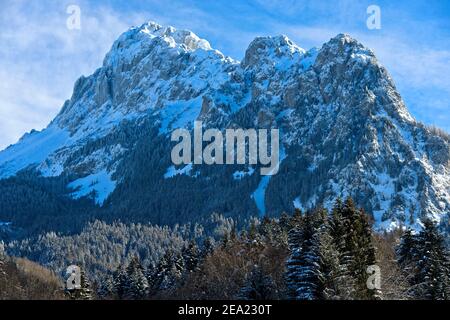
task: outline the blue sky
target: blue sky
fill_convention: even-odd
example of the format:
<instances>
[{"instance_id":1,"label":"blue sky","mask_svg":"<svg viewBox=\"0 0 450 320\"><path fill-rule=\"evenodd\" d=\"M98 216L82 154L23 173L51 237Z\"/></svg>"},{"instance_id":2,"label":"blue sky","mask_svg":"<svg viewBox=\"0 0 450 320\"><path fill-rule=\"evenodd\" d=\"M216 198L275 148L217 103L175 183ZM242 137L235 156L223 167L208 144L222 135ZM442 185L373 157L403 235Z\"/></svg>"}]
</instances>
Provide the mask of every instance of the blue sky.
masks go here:
<instances>
[{"instance_id":1,"label":"blue sky","mask_svg":"<svg viewBox=\"0 0 450 320\"><path fill-rule=\"evenodd\" d=\"M104 56L116 38L131 25L139 25L149 20L178 28L189 29L210 42L213 47L238 60L242 59L248 45L256 36L285 34L301 47L308 49L314 46L320 46L338 33L348 33L376 52L380 61L390 72L410 111L418 120L450 130L450 1L426 0L408 1L300 0L217 0L211 1L187 0L135 0L121 1L115 0L97 1L75 0L66 1L54 0L29 1L23 0L0 0L0 149L16 141L25 131L44 128L58 112L66 99L70 98L74 82L80 75L88 75L101 65ZM81 30L70 30L66 29L67 7L73 3L81 8ZM378 5L381 9L381 30L369 30L366 26L368 5Z\"/></svg>"}]
</instances>

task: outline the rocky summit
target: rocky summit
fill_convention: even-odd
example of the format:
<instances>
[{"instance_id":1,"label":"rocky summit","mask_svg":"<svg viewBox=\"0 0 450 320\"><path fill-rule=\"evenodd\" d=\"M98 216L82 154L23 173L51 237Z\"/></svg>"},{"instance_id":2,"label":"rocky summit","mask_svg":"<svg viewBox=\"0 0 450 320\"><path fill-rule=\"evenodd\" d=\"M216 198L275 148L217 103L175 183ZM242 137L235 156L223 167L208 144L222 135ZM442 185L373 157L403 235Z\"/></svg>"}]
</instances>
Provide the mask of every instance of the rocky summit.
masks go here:
<instances>
[{"instance_id":1,"label":"rocky summit","mask_svg":"<svg viewBox=\"0 0 450 320\"><path fill-rule=\"evenodd\" d=\"M127 31L116 40L100 68L88 77L81 77L75 84L72 97L66 101L57 117L43 131L26 133L17 143L0 152L0 219L22 228L32 227L38 230L49 224L56 230L63 230L78 214L86 218L114 217L126 221L146 221L168 225L200 221L215 212L244 220L257 215L279 216L283 211L292 212L296 207L305 210L318 206L331 207L336 199L350 196L373 217L377 230L390 230L402 224L420 228L420 218L428 216L444 224L448 222L450 209L450 137L444 132L416 121L409 113L388 72L377 60L373 52L348 35L340 34L319 48L304 50L285 36L259 37L251 42L241 62L225 56L190 31L166 27L151 22ZM256 165L196 165L174 166L171 161L171 132L178 128L193 129L193 121L202 121L205 128L278 128L280 132L280 167L277 175L262 177Z\"/></svg>"}]
</instances>

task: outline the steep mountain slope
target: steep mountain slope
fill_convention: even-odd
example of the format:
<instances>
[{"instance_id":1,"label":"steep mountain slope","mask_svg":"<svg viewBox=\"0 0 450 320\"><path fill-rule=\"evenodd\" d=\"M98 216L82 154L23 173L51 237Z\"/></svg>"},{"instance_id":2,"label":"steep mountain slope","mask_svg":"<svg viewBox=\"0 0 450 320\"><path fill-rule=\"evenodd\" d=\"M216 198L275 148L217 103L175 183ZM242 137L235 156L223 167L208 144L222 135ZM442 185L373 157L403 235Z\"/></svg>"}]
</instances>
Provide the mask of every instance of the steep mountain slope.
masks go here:
<instances>
[{"instance_id":1,"label":"steep mountain slope","mask_svg":"<svg viewBox=\"0 0 450 320\"><path fill-rule=\"evenodd\" d=\"M166 224L201 220L214 211L244 218L257 214L279 215L283 210L291 211L296 207L305 209L322 204L329 207L335 198L350 195L374 217L378 228L389 229L401 223L417 225L419 217L428 214L438 220L447 221L450 210L450 140L447 135L428 128L414 120L407 110L390 77L371 51L347 35L338 35L320 49L302 50L285 36L256 38L250 45L242 62L226 57L190 31L180 31L170 27L164 28L154 23L148 23L124 33L113 45L101 68L89 77L82 77L76 82L72 98L65 103L60 113L44 131L27 133L19 142L0 153L0 190L7 180L9 193L16 180L45 187L47 179L65 187L53 189L52 195L65 200L68 194L72 199L88 197L95 200L104 216ZM279 128L281 132L281 163L279 173L273 176L262 176L254 165L203 165L173 166L170 159L171 148L170 133L177 128L192 128L194 120L202 120L205 128ZM0 220L14 220L14 212L21 208L20 199L13 203L0 196Z\"/></svg>"}]
</instances>

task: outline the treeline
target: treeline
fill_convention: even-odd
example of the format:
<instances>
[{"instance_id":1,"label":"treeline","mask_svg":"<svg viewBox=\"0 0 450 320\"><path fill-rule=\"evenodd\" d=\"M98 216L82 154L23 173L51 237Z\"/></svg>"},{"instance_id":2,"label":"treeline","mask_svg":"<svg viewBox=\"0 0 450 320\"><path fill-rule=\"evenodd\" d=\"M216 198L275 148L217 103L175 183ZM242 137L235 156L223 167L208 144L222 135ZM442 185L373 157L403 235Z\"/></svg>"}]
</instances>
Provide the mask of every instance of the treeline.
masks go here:
<instances>
[{"instance_id":1,"label":"treeline","mask_svg":"<svg viewBox=\"0 0 450 320\"><path fill-rule=\"evenodd\" d=\"M239 233L235 230L226 235L214 250L198 250L194 242L184 249L182 254L174 255L169 251L156 266L150 266L145 270L136 259L126 270L117 271L111 282L110 290L106 297L113 297L137 299L147 298L170 299L292 299L296 300L337 299L374 299L383 297L379 288L368 288L367 283L368 277L367 268L377 264L374 242L368 217L364 212L355 208L351 199L344 203L338 202L330 216L326 209L319 209L303 214L297 210L293 216L284 214L278 219L265 218L262 222L254 221L248 230ZM142 279L140 284L135 283L135 279ZM132 287L137 289L130 290L130 282ZM137 295L129 294L138 291ZM140 270L136 276L136 270Z\"/></svg>"},{"instance_id":2,"label":"treeline","mask_svg":"<svg viewBox=\"0 0 450 320\"><path fill-rule=\"evenodd\" d=\"M74 236L59 236L51 233L41 237L36 241L26 240L9 244L7 250L29 256L65 276L65 268L72 263L82 268L81 289L65 291L64 297L72 299L224 299L264 300L271 299L314 300L428 299L433 300L447 300L450 296L450 271L449 252L443 237L435 224L428 220L423 220L423 229L419 232L397 230L393 232L381 234L372 232L371 217L357 207L350 198L343 202L338 200L331 211L320 208L303 213L298 209L291 215L284 213L278 218L252 219L247 228L239 230L233 220L216 214L209 217L210 225L185 225L172 228L135 224L127 225L117 222L113 224L98 221L89 225L81 234Z\"/></svg>"},{"instance_id":3,"label":"treeline","mask_svg":"<svg viewBox=\"0 0 450 320\"><path fill-rule=\"evenodd\" d=\"M212 240L207 237L200 248L195 241L191 241L179 252L172 250L168 250L162 257L156 265L151 265L147 268L143 268L142 264L137 256L132 259L127 267L122 267L114 272L113 275L101 283L96 284L97 290L97 298L104 299L133 299L164 298L173 294L179 286L187 282L191 274L200 270L200 266L204 263L206 258L212 253L214 249Z\"/></svg>"},{"instance_id":4,"label":"treeline","mask_svg":"<svg viewBox=\"0 0 450 320\"><path fill-rule=\"evenodd\" d=\"M277 299L309 300L390 299L449 299L449 256L442 237L433 223L427 220L422 231L414 235L410 230L404 233L400 231L382 235L373 233L369 216L362 210L356 208L352 200L348 198L345 202L337 201L331 213L323 209L318 209L305 213L297 211L292 215L283 214L279 219L254 220L247 230L239 232L234 228L214 246L209 240L199 245L194 241L185 244L179 253L169 249L156 264L144 265L136 255L127 265L119 268L104 282L93 285L97 299L243 299L254 300Z\"/></svg>"},{"instance_id":5,"label":"treeline","mask_svg":"<svg viewBox=\"0 0 450 320\"><path fill-rule=\"evenodd\" d=\"M28 258L56 272L61 276L65 276L66 268L70 265L78 265L86 271L86 276L93 282L99 282L108 277L111 272L122 266L126 266L136 255L144 266L156 264L168 250L179 253L182 249L191 239L199 243L209 237L219 239L233 229L233 221L218 214L213 214L202 224L196 224L176 225L172 228L165 226L156 226L148 224L128 224L116 222L110 224L98 220L88 224L78 235L60 235L53 232L49 232L42 235L18 241L12 241L7 244L6 249L9 255Z\"/></svg>"}]
</instances>

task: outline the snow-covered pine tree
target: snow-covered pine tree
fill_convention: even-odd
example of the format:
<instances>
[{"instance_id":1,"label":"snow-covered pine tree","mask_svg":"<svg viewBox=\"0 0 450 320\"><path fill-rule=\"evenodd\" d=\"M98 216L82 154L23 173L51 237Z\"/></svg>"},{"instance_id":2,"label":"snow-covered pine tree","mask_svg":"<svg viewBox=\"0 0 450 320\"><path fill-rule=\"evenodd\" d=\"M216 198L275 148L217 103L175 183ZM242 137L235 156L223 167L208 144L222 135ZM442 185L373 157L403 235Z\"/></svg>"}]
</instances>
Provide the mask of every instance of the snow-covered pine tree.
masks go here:
<instances>
[{"instance_id":1,"label":"snow-covered pine tree","mask_svg":"<svg viewBox=\"0 0 450 320\"><path fill-rule=\"evenodd\" d=\"M411 229L407 229L404 233L401 238L400 243L396 249L397 261L403 270L410 267L410 264L415 262L417 258L417 253L416 249L417 245L416 243L416 239Z\"/></svg>"},{"instance_id":2,"label":"snow-covered pine tree","mask_svg":"<svg viewBox=\"0 0 450 320\"><path fill-rule=\"evenodd\" d=\"M439 232L436 226L432 221L427 219L423 222L424 226L423 230L419 233L416 243L418 255L418 272L415 285L413 287L413 293L414 297L419 299L440 300L450 300L450 266L448 252L443 237Z\"/></svg>"},{"instance_id":3,"label":"snow-covered pine tree","mask_svg":"<svg viewBox=\"0 0 450 320\"><path fill-rule=\"evenodd\" d=\"M171 259L171 264L168 270L169 270L167 280L166 286L165 284L166 289L172 288L176 286L182 278L183 275L185 271L185 263L181 254L182 253L174 253L172 261Z\"/></svg>"},{"instance_id":4,"label":"snow-covered pine tree","mask_svg":"<svg viewBox=\"0 0 450 320\"><path fill-rule=\"evenodd\" d=\"M341 216L343 220L343 230L338 231L334 230L335 236L339 237L343 237L344 241L343 248L340 248L341 254L341 265L347 269L355 280L355 298L360 299L376 299L382 294L376 290L369 290L367 287L367 281L368 277L367 270L368 267L376 264L375 249L373 245L371 228L366 215L363 211L356 208L352 199L348 198L340 208L340 214L336 213L337 217ZM342 241L336 240L339 243L338 246L342 246ZM337 225L341 226L341 223L334 221ZM339 204L337 204L338 210L339 212Z\"/></svg>"},{"instance_id":5,"label":"snow-covered pine tree","mask_svg":"<svg viewBox=\"0 0 450 320\"><path fill-rule=\"evenodd\" d=\"M319 269L320 258L319 253L319 244L317 236L319 228L323 225L327 215L327 212L323 209L318 209L307 213L304 218L302 229L302 244L301 249L302 259L301 266L299 269L299 277L300 281L297 290L297 300L315 300L320 298L321 294L320 290Z\"/></svg>"},{"instance_id":6,"label":"snow-covered pine tree","mask_svg":"<svg viewBox=\"0 0 450 320\"><path fill-rule=\"evenodd\" d=\"M348 197L341 207L341 214L343 221L343 225L342 236L345 242L343 250L347 256L347 260L352 260L350 261L346 261L347 263L351 263L350 270L353 272L358 272L355 269L354 255L358 250L358 236L359 236L358 232L360 228L359 223L359 219L360 213L356 208L352 199Z\"/></svg>"},{"instance_id":7,"label":"snow-covered pine tree","mask_svg":"<svg viewBox=\"0 0 450 320\"><path fill-rule=\"evenodd\" d=\"M114 296L114 278L110 275L106 275L97 286L96 294L97 298L104 300L108 299L112 299Z\"/></svg>"},{"instance_id":8,"label":"snow-covered pine tree","mask_svg":"<svg viewBox=\"0 0 450 320\"><path fill-rule=\"evenodd\" d=\"M93 298L91 287L90 283L86 274L84 271L83 267L81 270L81 289L79 293L79 299L82 300L92 300Z\"/></svg>"},{"instance_id":9,"label":"snow-covered pine tree","mask_svg":"<svg viewBox=\"0 0 450 320\"><path fill-rule=\"evenodd\" d=\"M122 267L117 270L116 271L113 276L113 292L115 296L119 299L123 299L124 297L125 291L128 286L128 279L125 268L123 267Z\"/></svg>"},{"instance_id":10,"label":"snow-covered pine tree","mask_svg":"<svg viewBox=\"0 0 450 320\"><path fill-rule=\"evenodd\" d=\"M201 259L203 260L214 251L214 242L212 238L210 237L206 237L203 242L201 249L200 256L201 254Z\"/></svg>"},{"instance_id":11,"label":"snow-covered pine tree","mask_svg":"<svg viewBox=\"0 0 450 320\"><path fill-rule=\"evenodd\" d=\"M181 279L184 272L184 261L182 256L180 253L176 253L172 250L169 249L161 259L156 267L156 269L149 281L151 285L150 289L152 294L154 294L162 290L168 290L173 288Z\"/></svg>"},{"instance_id":12,"label":"snow-covered pine tree","mask_svg":"<svg viewBox=\"0 0 450 320\"><path fill-rule=\"evenodd\" d=\"M341 199L338 198L332 210L331 217L329 225L330 229L330 234L333 240L334 246L338 252L339 258L339 263L340 267L343 272L347 273L350 278L354 278L350 273L350 269L354 259L352 254L349 250L347 242L348 242L348 226L349 224L344 216L344 205ZM354 285L354 279L350 282Z\"/></svg>"},{"instance_id":13,"label":"snow-covered pine tree","mask_svg":"<svg viewBox=\"0 0 450 320\"><path fill-rule=\"evenodd\" d=\"M328 222L325 221L324 225L320 227L314 237L313 241L319 256L317 272L319 282L318 291L320 295L320 299L329 300L344 300L351 299L354 293L354 281L345 267L340 264L340 256L339 252L336 248L333 237L331 235L331 228Z\"/></svg>"},{"instance_id":14,"label":"snow-covered pine tree","mask_svg":"<svg viewBox=\"0 0 450 320\"><path fill-rule=\"evenodd\" d=\"M419 254L418 250L417 236L413 234L413 230L409 229L403 233L400 239L400 244L397 246L396 251L397 262L404 277L410 286L409 290L406 290L405 295L413 299L414 295L414 287L418 280L418 266Z\"/></svg>"},{"instance_id":15,"label":"snow-covered pine tree","mask_svg":"<svg viewBox=\"0 0 450 320\"><path fill-rule=\"evenodd\" d=\"M149 286L148 291L148 295L151 296L155 295L159 289L160 284L159 281L158 274L162 273L161 272L162 264L162 257L159 262L155 265L153 263L148 266L145 271L145 276L147 280L147 282Z\"/></svg>"},{"instance_id":16,"label":"snow-covered pine tree","mask_svg":"<svg viewBox=\"0 0 450 320\"><path fill-rule=\"evenodd\" d=\"M277 239L278 235L280 232L280 228L278 224L275 220L268 217L264 217L263 220L259 226L258 230L259 235L263 238L264 238L266 242L274 244L275 243L277 243Z\"/></svg>"},{"instance_id":17,"label":"snow-covered pine tree","mask_svg":"<svg viewBox=\"0 0 450 320\"><path fill-rule=\"evenodd\" d=\"M141 300L147 297L149 285L144 273L144 269L141 264L139 258L135 255L130 262L126 270L126 274L127 278L126 285L124 289L124 298L132 300Z\"/></svg>"},{"instance_id":18,"label":"snow-covered pine tree","mask_svg":"<svg viewBox=\"0 0 450 320\"><path fill-rule=\"evenodd\" d=\"M288 232L291 228L291 222L292 218L285 212L283 212L280 216L279 221L279 225L284 232Z\"/></svg>"},{"instance_id":19,"label":"snow-covered pine tree","mask_svg":"<svg viewBox=\"0 0 450 320\"><path fill-rule=\"evenodd\" d=\"M298 285L300 281L300 274L301 260L302 251L301 253L302 232L300 228L296 226L289 231L288 236L288 243L290 252L290 256L286 262L286 271L285 278L288 298L292 300L297 300L297 291Z\"/></svg>"},{"instance_id":20,"label":"snow-covered pine tree","mask_svg":"<svg viewBox=\"0 0 450 320\"><path fill-rule=\"evenodd\" d=\"M297 208L294 211L294 213L291 218L290 223L290 228L299 227L302 225L304 216L302 210Z\"/></svg>"},{"instance_id":21,"label":"snow-covered pine tree","mask_svg":"<svg viewBox=\"0 0 450 320\"><path fill-rule=\"evenodd\" d=\"M200 253L197 245L195 241L191 240L187 246L183 248L182 252L182 256L184 261L184 269L186 273L190 273L196 271L198 268L199 263L200 259Z\"/></svg>"},{"instance_id":22,"label":"snow-covered pine tree","mask_svg":"<svg viewBox=\"0 0 450 320\"><path fill-rule=\"evenodd\" d=\"M276 287L273 280L271 276L264 273L260 266L254 265L246 281L245 286L241 290L239 298L245 300L268 300L275 299L276 295Z\"/></svg>"},{"instance_id":23,"label":"snow-covered pine tree","mask_svg":"<svg viewBox=\"0 0 450 320\"><path fill-rule=\"evenodd\" d=\"M367 281L369 276L367 272L369 266L373 266L377 265L376 255L376 251L373 240L372 227L369 221L369 217L362 208L359 211L359 216L355 228L357 231L358 249L355 255L356 268L357 272L356 279L360 287L359 298L364 299L381 299L382 295L381 288L368 289Z\"/></svg>"},{"instance_id":24,"label":"snow-covered pine tree","mask_svg":"<svg viewBox=\"0 0 450 320\"><path fill-rule=\"evenodd\" d=\"M346 241L345 243L346 235L346 231L344 218L342 214L343 209L343 205L342 200L338 198L333 208L331 213L331 217L329 222L330 230L330 235L332 236L336 249L340 252L344 252L346 248ZM340 259L341 263L342 261L341 257Z\"/></svg>"},{"instance_id":25,"label":"snow-covered pine tree","mask_svg":"<svg viewBox=\"0 0 450 320\"><path fill-rule=\"evenodd\" d=\"M317 272L319 256L315 245L313 239L318 227L322 215L320 210L312 213L307 213L304 217L301 230L294 228L290 233L289 243L291 250L291 255L287 263L287 271L286 278L288 290L288 295L290 299L301 300L313 300L318 299L319 295L318 289L319 285L318 273Z\"/></svg>"},{"instance_id":26,"label":"snow-covered pine tree","mask_svg":"<svg viewBox=\"0 0 450 320\"><path fill-rule=\"evenodd\" d=\"M252 220L250 224L248 234L247 233L247 238L250 242L259 241L260 236L259 234L257 225L255 220Z\"/></svg>"}]
</instances>

